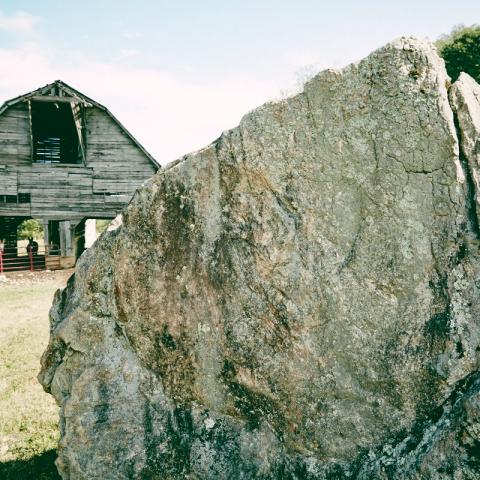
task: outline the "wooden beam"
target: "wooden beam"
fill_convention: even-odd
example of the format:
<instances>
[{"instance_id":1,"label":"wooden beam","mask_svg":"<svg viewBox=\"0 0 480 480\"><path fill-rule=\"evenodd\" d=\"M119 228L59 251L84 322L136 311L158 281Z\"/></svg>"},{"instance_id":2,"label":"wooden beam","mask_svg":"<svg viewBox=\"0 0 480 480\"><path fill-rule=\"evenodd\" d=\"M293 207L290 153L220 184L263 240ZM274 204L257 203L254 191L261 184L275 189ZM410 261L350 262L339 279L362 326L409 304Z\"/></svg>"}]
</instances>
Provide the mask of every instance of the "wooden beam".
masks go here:
<instances>
[{"instance_id":1,"label":"wooden beam","mask_svg":"<svg viewBox=\"0 0 480 480\"><path fill-rule=\"evenodd\" d=\"M80 103L85 106L89 107L93 106L90 103L86 102L82 99L76 97L72 97L52 95L43 96L41 95L32 95L24 100L31 101L47 102L68 103L75 102Z\"/></svg>"},{"instance_id":2,"label":"wooden beam","mask_svg":"<svg viewBox=\"0 0 480 480\"><path fill-rule=\"evenodd\" d=\"M83 118L83 109L80 103L73 100L70 103L72 115L75 125L77 131L78 139L82 160L83 165L86 165L86 157L85 146L83 142L83 133L84 129Z\"/></svg>"},{"instance_id":3,"label":"wooden beam","mask_svg":"<svg viewBox=\"0 0 480 480\"><path fill-rule=\"evenodd\" d=\"M33 134L32 117L32 113L31 102L32 101L28 100L28 105L29 125L29 132L30 152L30 158L33 163L34 153Z\"/></svg>"}]
</instances>

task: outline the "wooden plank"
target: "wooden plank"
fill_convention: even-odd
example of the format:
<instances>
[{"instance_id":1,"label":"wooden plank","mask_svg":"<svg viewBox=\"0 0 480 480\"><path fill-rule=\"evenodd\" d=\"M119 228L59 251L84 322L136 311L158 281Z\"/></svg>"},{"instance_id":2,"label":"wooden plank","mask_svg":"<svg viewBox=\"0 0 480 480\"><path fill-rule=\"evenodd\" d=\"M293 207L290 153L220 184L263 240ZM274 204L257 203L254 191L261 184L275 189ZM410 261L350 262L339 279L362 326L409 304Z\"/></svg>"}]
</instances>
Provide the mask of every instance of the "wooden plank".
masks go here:
<instances>
[{"instance_id":1,"label":"wooden plank","mask_svg":"<svg viewBox=\"0 0 480 480\"><path fill-rule=\"evenodd\" d=\"M82 99L75 97L68 96L52 95L48 95L44 96L40 95L33 95L28 98L29 101L42 102L50 102L65 103L69 103L72 101L80 102L86 106L92 106L91 104Z\"/></svg>"},{"instance_id":2,"label":"wooden plank","mask_svg":"<svg viewBox=\"0 0 480 480\"><path fill-rule=\"evenodd\" d=\"M33 155L34 151L33 142L33 136L32 115L32 111L31 102L29 99L28 104L28 115L29 131L30 155L32 162L33 160Z\"/></svg>"},{"instance_id":3,"label":"wooden plank","mask_svg":"<svg viewBox=\"0 0 480 480\"><path fill-rule=\"evenodd\" d=\"M12 204L0 203L0 216L30 216L31 210L30 204Z\"/></svg>"},{"instance_id":4,"label":"wooden plank","mask_svg":"<svg viewBox=\"0 0 480 480\"><path fill-rule=\"evenodd\" d=\"M0 170L0 195L18 195L17 175L18 173L4 170Z\"/></svg>"}]
</instances>

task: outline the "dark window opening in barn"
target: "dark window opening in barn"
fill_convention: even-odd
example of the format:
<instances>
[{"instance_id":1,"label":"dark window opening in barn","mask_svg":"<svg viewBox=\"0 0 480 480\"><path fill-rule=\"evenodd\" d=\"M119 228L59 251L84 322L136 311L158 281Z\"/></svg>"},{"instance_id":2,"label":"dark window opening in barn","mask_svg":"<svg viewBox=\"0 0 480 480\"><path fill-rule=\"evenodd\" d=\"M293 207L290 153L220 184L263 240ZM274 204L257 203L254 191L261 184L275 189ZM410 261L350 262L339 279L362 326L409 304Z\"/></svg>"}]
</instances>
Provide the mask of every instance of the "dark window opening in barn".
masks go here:
<instances>
[{"instance_id":1,"label":"dark window opening in barn","mask_svg":"<svg viewBox=\"0 0 480 480\"><path fill-rule=\"evenodd\" d=\"M0 195L0 203L17 203L17 196L15 195Z\"/></svg>"},{"instance_id":2,"label":"dark window opening in barn","mask_svg":"<svg viewBox=\"0 0 480 480\"><path fill-rule=\"evenodd\" d=\"M82 156L80 150L79 137L72 110L70 103L66 102L42 101L35 101L31 103L32 125L33 155L33 162L49 164L55 163L72 164L82 163Z\"/></svg>"},{"instance_id":3,"label":"dark window opening in barn","mask_svg":"<svg viewBox=\"0 0 480 480\"><path fill-rule=\"evenodd\" d=\"M29 193L19 193L18 196L18 203L30 203L31 201L31 194Z\"/></svg>"},{"instance_id":4,"label":"dark window opening in barn","mask_svg":"<svg viewBox=\"0 0 480 480\"><path fill-rule=\"evenodd\" d=\"M19 193L17 197L17 195L0 195L0 203L30 203L31 199L31 194L29 193Z\"/></svg>"}]
</instances>

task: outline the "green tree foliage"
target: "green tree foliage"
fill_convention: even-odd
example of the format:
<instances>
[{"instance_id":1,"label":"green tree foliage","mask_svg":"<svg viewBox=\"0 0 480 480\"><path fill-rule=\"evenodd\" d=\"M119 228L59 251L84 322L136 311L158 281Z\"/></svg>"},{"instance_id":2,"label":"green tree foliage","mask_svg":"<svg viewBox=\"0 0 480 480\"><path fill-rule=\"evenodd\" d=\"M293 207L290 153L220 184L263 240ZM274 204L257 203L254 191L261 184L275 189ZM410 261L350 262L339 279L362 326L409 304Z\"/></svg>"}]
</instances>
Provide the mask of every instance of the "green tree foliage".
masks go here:
<instances>
[{"instance_id":1,"label":"green tree foliage","mask_svg":"<svg viewBox=\"0 0 480 480\"><path fill-rule=\"evenodd\" d=\"M473 25L467 28L463 25L455 26L450 34L440 37L436 43L439 53L445 61L447 72L454 82L461 72L466 72L480 84L480 25Z\"/></svg>"},{"instance_id":2,"label":"green tree foliage","mask_svg":"<svg viewBox=\"0 0 480 480\"><path fill-rule=\"evenodd\" d=\"M111 220L96 219L96 230L97 236L100 236L107 228L110 225L111 221Z\"/></svg>"},{"instance_id":3,"label":"green tree foliage","mask_svg":"<svg viewBox=\"0 0 480 480\"><path fill-rule=\"evenodd\" d=\"M19 226L17 230L17 235L19 239L27 239L32 236L35 240L43 237L44 229L42 224L37 220L33 219L29 219L22 222Z\"/></svg>"}]
</instances>

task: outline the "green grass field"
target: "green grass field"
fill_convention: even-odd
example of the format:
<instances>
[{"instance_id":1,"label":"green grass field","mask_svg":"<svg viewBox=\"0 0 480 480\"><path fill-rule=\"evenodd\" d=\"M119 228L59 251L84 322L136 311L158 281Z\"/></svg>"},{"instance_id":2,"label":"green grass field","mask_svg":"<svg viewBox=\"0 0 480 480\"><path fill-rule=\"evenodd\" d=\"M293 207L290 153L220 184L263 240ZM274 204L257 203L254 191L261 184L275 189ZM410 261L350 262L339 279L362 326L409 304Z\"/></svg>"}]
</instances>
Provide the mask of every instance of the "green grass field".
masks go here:
<instances>
[{"instance_id":1,"label":"green grass field","mask_svg":"<svg viewBox=\"0 0 480 480\"><path fill-rule=\"evenodd\" d=\"M21 275L12 274L7 282L0 283L0 479L28 479L43 480L60 478L53 463L56 456L55 450L58 439L58 409L52 397L44 392L36 379L40 366L40 357L48 342L49 328L48 313L55 290L64 286L67 278L67 272L43 272L32 275L25 273Z\"/></svg>"}]
</instances>

